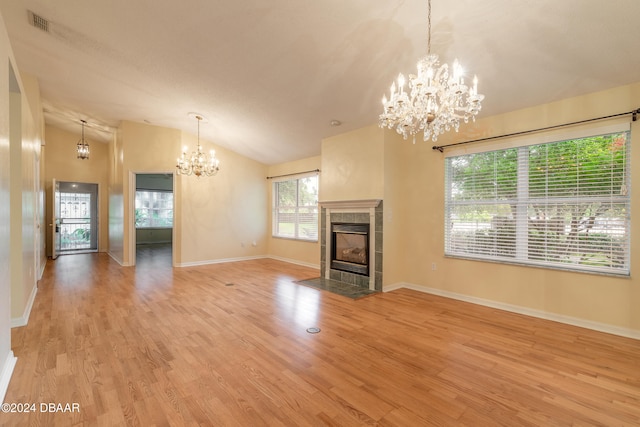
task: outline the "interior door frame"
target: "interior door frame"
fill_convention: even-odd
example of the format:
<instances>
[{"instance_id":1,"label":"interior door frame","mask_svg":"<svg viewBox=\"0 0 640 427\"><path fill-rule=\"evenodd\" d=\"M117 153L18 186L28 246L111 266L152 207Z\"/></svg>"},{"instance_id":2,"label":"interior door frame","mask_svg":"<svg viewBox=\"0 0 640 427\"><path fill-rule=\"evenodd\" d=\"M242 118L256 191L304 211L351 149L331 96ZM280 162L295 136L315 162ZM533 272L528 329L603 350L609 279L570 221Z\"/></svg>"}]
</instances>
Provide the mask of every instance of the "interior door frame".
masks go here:
<instances>
[{"instance_id":1,"label":"interior door frame","mask_svg":"<svg viewBox=\"0 0 640 427\"><path fill-rule=\"evenodd\" d=\"M165 171L130 171L128 179L129 189L129 211L127 227L129 231L129 263L125 264L128 266L136 266L136 242L135 213L135 196L137 184L136 182L138 174L147 174L172 175L173 209L174 214L173 216L172 239L171 249L172 251L172 266L176 267L176 199L177 195L176 178L175 170Z\"/></svg>"},{"instance_id":2,"label":"interior door frame","mask_svg":"<svg viewBox=\"0 0 640 427\"><path fill-rule=\"evenodd\" d=\"M51 245L51 259L54 260L58 257L57 251L59 239L59 226L58 222L59 210L59 181L54 178L52 180L52 212L51 223L49 224L52 228L51 233L52 242Z\"/></svg>"}]
</instances>

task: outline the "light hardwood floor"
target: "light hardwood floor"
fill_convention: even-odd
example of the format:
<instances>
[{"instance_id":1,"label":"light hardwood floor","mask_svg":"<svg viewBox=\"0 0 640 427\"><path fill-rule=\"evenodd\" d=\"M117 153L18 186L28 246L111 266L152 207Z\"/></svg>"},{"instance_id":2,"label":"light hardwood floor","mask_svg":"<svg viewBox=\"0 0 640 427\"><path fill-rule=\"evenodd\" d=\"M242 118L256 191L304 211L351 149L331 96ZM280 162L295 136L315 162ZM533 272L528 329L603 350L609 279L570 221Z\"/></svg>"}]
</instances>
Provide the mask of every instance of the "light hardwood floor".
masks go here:
<instances>
[{"instance_id":1,"label":"light hardwood floor","mask_svg":"<svg viewBox=\"0 0 640 427\"><path fill-rule=\"evenodd\" d=\"M19 359L4 402L37 404L37 412L25 414L0 413L0 425L79 426L83 425L194 426L346 426L369 425L392 426L640 426L640 341L605 334L402 289L355 300L295 284L294 280L318 276L318 271L269 259L173 269L159 256L139 256L137 268L123 268L103 253L64 256L46 266L28 325L12 331L13 351ZM40 403L78 404L80 413L40 412ZM306 333L308 327L321 327L320 334Z\"/></svg>"}]
</instances>

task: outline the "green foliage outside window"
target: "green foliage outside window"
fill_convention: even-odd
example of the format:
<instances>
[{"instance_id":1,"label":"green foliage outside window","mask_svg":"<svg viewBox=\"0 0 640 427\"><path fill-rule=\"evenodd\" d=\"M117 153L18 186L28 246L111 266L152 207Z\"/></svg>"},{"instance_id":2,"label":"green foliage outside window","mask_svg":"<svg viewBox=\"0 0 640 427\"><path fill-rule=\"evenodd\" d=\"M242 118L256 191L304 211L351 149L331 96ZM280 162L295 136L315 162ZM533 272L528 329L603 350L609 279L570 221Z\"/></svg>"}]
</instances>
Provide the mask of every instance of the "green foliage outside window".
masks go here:
<instances>
[{"instance_id":1,"label":"green foliage outside window","mask_svg":"<svg viewBox=\"0 0 640 427\"><path fill-rule=\"evenodd\" d=\"M450 255L516 260L522 262L593 267L598 271L628 272L629 220L629 161L628 132L564 141L447 158L446 252Z\"/></svg>"}]
</instances>

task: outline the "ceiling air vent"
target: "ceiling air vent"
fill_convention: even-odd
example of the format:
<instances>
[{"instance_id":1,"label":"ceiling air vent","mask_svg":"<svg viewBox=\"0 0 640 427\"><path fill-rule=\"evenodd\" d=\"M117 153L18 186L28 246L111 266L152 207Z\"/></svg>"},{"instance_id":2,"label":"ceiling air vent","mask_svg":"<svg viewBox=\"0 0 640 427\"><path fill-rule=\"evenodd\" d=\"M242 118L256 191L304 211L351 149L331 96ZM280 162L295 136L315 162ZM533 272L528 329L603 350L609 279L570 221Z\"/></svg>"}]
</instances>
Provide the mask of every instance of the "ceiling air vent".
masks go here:
<instances>
[{"instance_id":1,"label":"ceiling air vent","mask_svg":"<svg viewBox=\"0 0 640 427\"><path fill-rule=\"evenodd\" d=\"M48 33L49 31L49 21L46 19L38 15L31 11L28 11L29 23L32 26Z\"/></svg>"}]
</instances>

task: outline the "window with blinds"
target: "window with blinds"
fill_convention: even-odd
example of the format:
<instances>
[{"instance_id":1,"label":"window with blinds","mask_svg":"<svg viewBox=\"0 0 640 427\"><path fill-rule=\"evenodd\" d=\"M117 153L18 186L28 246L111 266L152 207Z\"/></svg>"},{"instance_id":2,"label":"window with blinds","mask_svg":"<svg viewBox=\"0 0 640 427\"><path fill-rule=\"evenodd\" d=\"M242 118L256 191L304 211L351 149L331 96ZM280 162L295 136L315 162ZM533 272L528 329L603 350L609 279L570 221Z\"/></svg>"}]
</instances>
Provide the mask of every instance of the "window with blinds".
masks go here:
<instances>
[{"instance_id":1,"label":"window with blinds","mask_svg":"<svg viewBox=\"0 0 640 427\"><path fill-rule=\"evenodd\" d=\"M297 178L273 183L273 213L272 236L278 237L314 241L318 241L318 175Z\"/></svg>"},{"instance_id":2,"label":"window with blinds","mask_svg":"<svg viewBox=\"0 0 640 427\"><path fill-rule=\"evenodd\" d=\"M629 131L596 136L450 157L446 159L445 196L445 255L505 262L509 262L592 272L629 275L630 223L630 146Z\"/></svg>"},{"instance_id":3,"label":"window with blinds","mask_svg":"<svg viewBox=\"0 0 640 427\"><path fill-rule=\"evenodd\" d=\"M173 193L170 191L146 190L137 190L135 194L135 228L169 228L173 227Z\"/></svg>"}]
</instances>

